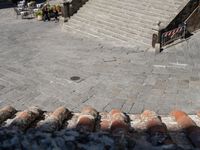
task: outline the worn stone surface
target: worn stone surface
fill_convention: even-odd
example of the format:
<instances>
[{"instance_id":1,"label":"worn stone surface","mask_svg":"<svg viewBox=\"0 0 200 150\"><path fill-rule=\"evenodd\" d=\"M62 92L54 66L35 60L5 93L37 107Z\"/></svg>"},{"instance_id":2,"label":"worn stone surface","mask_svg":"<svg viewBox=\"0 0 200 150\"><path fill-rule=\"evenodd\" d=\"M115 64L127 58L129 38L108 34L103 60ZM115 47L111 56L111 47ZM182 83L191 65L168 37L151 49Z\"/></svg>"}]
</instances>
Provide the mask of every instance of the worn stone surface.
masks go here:
<instances>
[{"instance_id":1,"label":"worn stone surface","mask_svg":"<svg viewBox=\"0 0 200 150\"><path fill-rule=\"evenodd\" d=\"M46 110L52 110L62 105L76 112L81 110L83 105L89 105L93 106L99 111L109 111L114 108L117 108L128 113L140 113L145 109L149 109L162 114L169 113L170 110L175 108L182 109L188 113L196 113L200 108L200 73L200 58L199 46L200 34L196 33L187 41L182 42L165 50L156 56L154 53L141 51L142 45L139 51L136 47L120 46L115 43L107 41L105 42L90 38L85 38L79 37L75 34L70 34L62 31L60 25L53 22L39 22L35 20L26 20L16 19L12 9L1 9L0 12L1 17L0 22L0 107L12 104L17 109L24 109L28 106L33 105L37 105ZM75 81L69 80L73 76L80 76L79 80Z\"/></svg>"}]
</instances>

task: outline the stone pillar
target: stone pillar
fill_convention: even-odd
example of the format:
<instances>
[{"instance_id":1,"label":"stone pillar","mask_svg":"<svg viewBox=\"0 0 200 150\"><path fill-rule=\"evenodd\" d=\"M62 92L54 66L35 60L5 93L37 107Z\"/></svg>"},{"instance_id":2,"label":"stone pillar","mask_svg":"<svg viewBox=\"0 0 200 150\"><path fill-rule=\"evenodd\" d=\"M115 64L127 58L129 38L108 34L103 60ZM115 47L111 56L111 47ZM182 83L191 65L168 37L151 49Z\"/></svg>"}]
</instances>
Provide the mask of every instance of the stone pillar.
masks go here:
<instances>
[{"instance_id":1,"label":"stone pillar","mask_svg":"<svg viewBox=\"0 0 200 150\"><path fill-rule=\"evenodd\" d=\"M155 50L156 55L158 53L160 53L161 49L161 23L159 20L156 24L155 29L154 27L154 32L152 40L152 46Z\"/></svg>"},{"instance_id":2,"label":"stone pillar","mask_svg":"<svg viewBox=\"0 0 200 150\"><path fill-rule=\"evenodd\" d=\"M70 15L70 5L71 1L67 0L69 1L64 1L63 4L62 17L63 15L64 22L67 22L70 17L71 13Z\"/></svg>"}]
</instances>

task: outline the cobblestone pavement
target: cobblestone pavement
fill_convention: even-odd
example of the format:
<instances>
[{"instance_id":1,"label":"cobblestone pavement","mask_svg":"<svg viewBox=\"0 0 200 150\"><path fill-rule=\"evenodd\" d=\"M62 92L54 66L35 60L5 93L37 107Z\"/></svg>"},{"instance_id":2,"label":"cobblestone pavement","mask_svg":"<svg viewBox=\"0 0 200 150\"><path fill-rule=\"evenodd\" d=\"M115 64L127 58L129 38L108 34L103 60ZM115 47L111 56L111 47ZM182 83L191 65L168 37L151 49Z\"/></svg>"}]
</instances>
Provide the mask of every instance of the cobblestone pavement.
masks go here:
<instances>
[{"instance_id":1,"label":"cobblestone pavement","mask_svg":"<svg viewBox=\"0 0 200 150\"><path fill-rule=\"evenodd\" d=\"M162 53L155 56L152 52L141 51L142 47L140 48L120 47L111 42L111 44L98 41L94 39L83 38L63 32L60 25L53 22L41 22L34 20L26 20L16 19L12 9L1 9L0 12L0 76L0 106L11 104L19 109L23 109L31 105L38 105L47 110L51 110L61 105L63 105L72 110L77 111L83 105L89 105L93 106L99 111L109 111L113 108L118 108L125 112L134 113L139 113L146 109L156 110L160 114L165 114L174 108L184 109L188 114L200 109L200 76L199 72L200 68L200 58L199 45L200 33L196 33L191 39L166 49ZM73 82L70 78L76 76L81 78Z\"/></svg>"}]
</instances>

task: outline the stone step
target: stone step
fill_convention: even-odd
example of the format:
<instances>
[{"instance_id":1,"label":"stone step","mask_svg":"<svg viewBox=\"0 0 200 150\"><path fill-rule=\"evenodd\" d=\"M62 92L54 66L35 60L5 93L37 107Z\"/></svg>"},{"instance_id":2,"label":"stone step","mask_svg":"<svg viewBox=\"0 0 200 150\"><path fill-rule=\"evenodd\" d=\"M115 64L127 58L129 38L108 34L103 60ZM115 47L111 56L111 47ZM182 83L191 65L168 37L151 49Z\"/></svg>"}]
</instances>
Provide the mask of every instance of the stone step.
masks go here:
<instances>
[{"instance_id":1,"label":"stone step","mask_svg":"<svg viewBox=\"0 0 200 150\"><path fill-rule=\"evenodd\" d=\"M70 20L72 21L68 23L70 24L71 23L72 23L76 25L81 25L79 24L83 25L84 23L84 26L87 25L91 27L91 26L98 27L101 29L103 29L108 30L113 32L124 36L129 37L132 39L138 39L140 36L140 40L144 41L148 41L149 44L150 39L149 41L149 36L151 36L151 34L146 35L146 37L144 36L139 35L139 37L136 33L130 32L132 31L128 32L123 30L118 27L119 28L115 28L111 26L109 26L105 24L100 23L92 21L84 20L86 19L79 17L81 18L76 17L77 19ZM87 29L88 28L84 29L87 30ZM138 34L140 33L139 31Z\"/></svg>"},{"instance_id":2,"label":"stone step","mask_svg":"<svg viewBox=\"0 0 200 150\"><path fill-rule=\"evenodd\" d=\"M155 23L155 21L149 20L144 20L142 17L138 16L128 16L124 17L124 15L120 13L107 11L102 11L102 10L100 7L99 9L93 8L92 7L88 9L80 9L78 14L75 15L81 15L83 16L84 14L84 17L89 15L90 16L94 16L94 14L96 14L95 17L101 16L102 17L105 19L111 19L109 18L119 21L130 24L134 24L133 25L138 23L140 27L145 27L149 28L149 26L153 26Z\"/></svg>"},{"instance_id":3,"label":"stone step","mask_svg":"<svg viewBox=\"0 0 200 150\"><path fill-rule=\"evenodd\" d=\"M162 16L165 17L163 16L168 16L168 12L170 11L175 13L175 10L170 7L168 8L170 9L164 10L166 9L161 9L162 8L160 5L160 9L154 9L152 6L155 6L151 4L152 5L147 4L147 5L141 3L137 1L132 1L134 2L138 2L136 3L130 3L132 2L127 3L117 0L110 0L108 1L102 0L100 1L93 1L95 2L90 1L93 3L94 6L94 3L104 4L105 5L117 8L124 9L125 11L129 11L134 12L134 11L147 14L150 15L151 13L154 17L154 15Z\"/></svg>"},{"instance_id":4,"label":"stone step","mask_svg":"<svg viewBox=\"0 0 200 150\"><path fill-rule=\"evenodd\" d=\"M134 33L140 35L144 37L148 37L148 38L152 35L153 31L152 29L141 27L137 27L136 25L132 24L125 23L121 21L119 21L115 19L103 19L100 17L91 18L93 17L91 16L84 17L80 15L77 15L76 17L75 15L73 19L82 18L86 19L88 21L93 21L98 23L102 23L106 25L111 26L114 28L119 28L117 29L122 30L127 32Z\"/></svg>"},{"instance_id":5,"label":"stone step","mask_svg":"<svg viewBox=\"0 0 200 150\"><path fill-rule=\"evenodd\" d=\"M68 31L72 33L77 33L77 32L83 36L83 37L87 37L92 38L90 37L100 39L104 39L106 37L110 39L110 40L114 40L118 42L127 43L123 40L118 39L106 34L100 33L96 30L91 29L87 30L88 31L78 29L75 25L72 24L68 25L70 24L66 24L63 28ZM105 37L101 38L101 36L99 35L103 35Z\"/></svg>"},{"instance_id":6,"label":"stone step","mask_svg":"<svg viewBox=\"0 0 200 150\"><path fill-rule=\"evenodd\" d=\"M76 15L76 17L75 15L71 21L70 19L70 22L74 20L78 20L87 22L89 24L94 22L100 24L101 24L112 27L113 28L117 28L119 30L125 31L129 33L134 33L132 34L140 35L140 36L149 38L152 34L152 30L151 30L147 28L138 28L135 26L125 26L126 24L123 25L114 20L111 21L111 20L106 21L101 18L88 17L84 17Z\"/></svg>"},{"instance_id":7,"label":"stone step","mask_svg":"<svg viewBox=\"0 0 200 150\"><path fill-rule=\"evenodd\" d=\"M104 5L109 6L109 8L113 8L122 10L126 12L136 12L140 14L149 15L149 16L151 15L153 17L158 16L163 17L163 16L167 17L168 15L167 13L163 13L165 12L158 10L160 11L154 11L147 7L142 6L140 5L136 5L136 3L134 7L123 5L122 6L123 2L121 3L117 2L119 3L115 2L115 3L111 1L107 2L103 1L93 1L95 2L90 1L89 3L92 3L92 5L96 4L105 6Z\"/></svg>"},{"instance_id":8,"label":"stone step","mask_svg":"<svg viewBox=\"0 0 200 150\"><path fill-rule=\"evenodd\" d=\"M105 34L107 34L115 38L119 38L119 39L127 42L136 41L139 43L144 44L149 44L150 40L147 38L143 38L139 37L141 38L139 39L132 34L127 33L122 31L117 31L117 29L113 29L104 25L95 24L95 22L92 26L92 24L87 24L87 23L75 20L72 21L74 22L69 22L69 25L73 26L80 30L84 30L90 32L91 30L96 31L97 31L97 35L102 36L102 34L103 32L103 36Z\"/></svg>"},{"instance_id":9,"label":"stone step","mask_svg":"<svg viewBox=\"0 0 200 150\"><path fill-rule=\"evenodd\" d=\"M90 38L92 37L93 39L102 40L105 42L106 41L106 42L111 43L111 42L115 44L113 45L123 46L125 45L131 47L141 47L141 42L133 41L132 43L125 40L124 39L122 40L118 38L116 38L110 35L102 33L97 32L99 31L94 30L90 30L84 31L86 30L81 30L77 28L74 26L66 24L63 28L65 28L63 29L69 33L79 34L81 36L79 37ZM146 49L150 48L149 47L148 45L144 44L143 43L143 48ZM107 41L105 40L107 39Z\"/></svg>"},{"instance_id":10,"label":"stone step","mask_svg":"<svg viewBox=\"0 0 200 150\"><path fill-rule=\"evenodd\" d=\"M137 20L135 19L143 20L145 22L150 22L151 24L155 24L157 21L168 22L168 19L161 17L162 18L155 16L157 17L154 17L150 16L150 17L146 14L139 13L137 12L127 13L121 10L115 9L114 10L109 8L105 8L101 6L91 5L87 5L87 7L80 11L91 11L89 10L93 11L98 10L105 13L109 15L110 14L116 15L121 17L124 18L131 20Z\"/></svg>"},{"instance_id":11,"label":"stone step","mask_svg":"<svg viewBox=\"0 0 200 150\"><path fill-rule=\"evenodd\" d=\"M87 9L91 7L98 9L99 8L103 9L105 11L116 12L124 15L124 17L129 16L136 16L134 15L140 16L144 19L148 19L149 17L153 20L156 21L160 20L161 21L165 21L168 19L160 15L153 14L149 12L149 13L141 11L136 10L138 11L133 10L132 12L130 11L129 11L122 9L114 7L109 5L97 3L94 4L91 2L88 3L92 3L92 5L87 5Z\"/></svg>"},{"instance_id":12,"label":"stone step","mask_svg":"<svg viewBox=\"0 0 200 150\"><path fill-rule=\"evenodd\" d=\"M153 3L149 1L122 1L126 4L128 4L133 6L134 5L138 4L143 7L140 7L144 9L145 7L148 11L148 9L152 9L156 11L160 11L168 13L170 11L174 12L177 10L174 10L178 7L176 5L172 4L165 5L163 8L163 2L159 3L160 1L159 2L155 2Z\"/></svg>"},{"instance_id":13,"label":"stone step","mask_svg":"<svg viewBox=\"0 0 200 150\"><path fill-rule=\"evenodd\" d=\"M185 1L189 1L187 0L179 0L178 2L170 1L172 0L168 1L165 1L165 2L158 0L151 1L145 0L133 0L135 1L129 0L124 0L125 3L140 4L143 6L152 6L152 7L157 9L171 11L171 10L174 11Z\"/></svg>"},{"instance_id":14,"label":"stone step","mask_svg":"<svg viewBox=\"0 0 200 150\"><path fill-rule=\"evenodd\" d=\"M144 15L137 13L130 15L131 14L126 14L116 11L112 11L108 9L101 8L101 7L92 6L88 6L84 8L79 10L79 13L83 13L83 14L87 12L89 12L93 13L93 16L95 13L99 14L97 13L102 12L106 15L109 16L115 16L119 18L119 20L123 20L132 21L137 20L143 22L144 24L153 26L158 21L160 21L157 19L152 19L152 18L150 19L148 18ZM167 20L160 19L163 23L168 22Z\"/></svg>"}]
</instances>

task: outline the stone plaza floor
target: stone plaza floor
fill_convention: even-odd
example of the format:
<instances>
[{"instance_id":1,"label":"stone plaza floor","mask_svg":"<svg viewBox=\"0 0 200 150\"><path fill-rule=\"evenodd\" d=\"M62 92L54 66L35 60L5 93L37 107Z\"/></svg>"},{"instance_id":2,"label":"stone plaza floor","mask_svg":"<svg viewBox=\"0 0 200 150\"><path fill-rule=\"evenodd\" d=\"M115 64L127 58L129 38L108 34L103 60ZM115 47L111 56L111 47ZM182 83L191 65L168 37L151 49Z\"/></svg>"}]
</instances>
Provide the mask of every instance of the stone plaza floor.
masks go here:
<instances>
[{"instance_id":1,"label":"stone plaza floor","mask_svg":"<svg viewBox=\"0 0 200 150\"><path fill-rule=\"evenodd\" d=\"M23 109L31 105L35 105L48 110L52 110L62 105L74 111L78 111L84 105L90 105L94 107L99 111L109 111L113 108L118 108L128 113L139 113L146 109L150 109L156 111L160 114L166 114L171 110L177 108L182 109L188 113L193 113L200 109L200 32L196 33L188 40L166 49L161 53L156 55L152 52L147 51L141 47L132 47L120 46L114 43L105 42L94 39L84 38L70 34L62 30L62 24L51 22L42 22L34 20L27 20L17 19L12 8L0 9L0 108L9 104L19 109ZM70 80L74 75L76 80Z\"/></svg>"}]
</instances>

